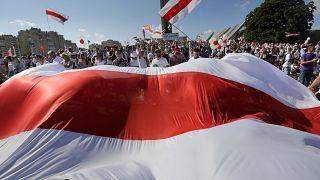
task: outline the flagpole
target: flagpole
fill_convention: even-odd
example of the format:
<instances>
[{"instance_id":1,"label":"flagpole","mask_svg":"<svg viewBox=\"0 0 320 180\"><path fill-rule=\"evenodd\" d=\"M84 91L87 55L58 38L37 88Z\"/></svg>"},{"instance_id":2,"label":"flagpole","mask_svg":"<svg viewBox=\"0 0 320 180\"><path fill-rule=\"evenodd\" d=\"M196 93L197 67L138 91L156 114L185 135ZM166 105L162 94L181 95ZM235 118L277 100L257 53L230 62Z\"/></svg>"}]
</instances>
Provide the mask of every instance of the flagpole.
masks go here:
<instances>
[{"instance_id":1,"label":"flagpole","mask_svg":"<svg viewBox=\"0 0 320 180\"><path fill-rule=\"evenodd\" d=\"M170 25L174 27L183 34L191 41L193 40L185 33L183 31L173 24L169 22L167 23L172 24Z\"/></svg>"},{"instance_id":2,"label":"flagpole","mask_svg":"<svg viewBox=\"0 0 320 180\"><path fill-rule=\"evenodd\" d=\"M50 24L49 25L48 15L47 17L47 22L49 29L49 31L51 31Z\"/></svg>"}]
</instances>

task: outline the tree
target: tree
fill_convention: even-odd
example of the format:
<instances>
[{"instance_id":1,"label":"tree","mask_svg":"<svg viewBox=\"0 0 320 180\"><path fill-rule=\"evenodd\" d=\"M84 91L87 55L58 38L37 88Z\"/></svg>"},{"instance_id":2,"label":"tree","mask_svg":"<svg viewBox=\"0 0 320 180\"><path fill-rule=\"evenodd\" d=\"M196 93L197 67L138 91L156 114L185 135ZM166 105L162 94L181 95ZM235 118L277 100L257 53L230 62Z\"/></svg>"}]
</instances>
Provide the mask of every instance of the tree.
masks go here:
<instances>
[{"instance_id":1,"label":"tree","mask_svg":"<svg viewBox=\"0 0 320 180\"><path fill-rule=\"evenodd\" d=\"M314 22L314 18L313 14L316 9L313 1L311 1L307 4L305 4L304 0L267 0L254 10L247 15L245 23L246 30L244 34L245 38L249 41L266 42L284 42L288 41L290 42L298 40L303 41L308 35L308 33L312 26ZM285 32L299 32L301 36L287 38L286 39Z\"/></svg>"}]
</instances>

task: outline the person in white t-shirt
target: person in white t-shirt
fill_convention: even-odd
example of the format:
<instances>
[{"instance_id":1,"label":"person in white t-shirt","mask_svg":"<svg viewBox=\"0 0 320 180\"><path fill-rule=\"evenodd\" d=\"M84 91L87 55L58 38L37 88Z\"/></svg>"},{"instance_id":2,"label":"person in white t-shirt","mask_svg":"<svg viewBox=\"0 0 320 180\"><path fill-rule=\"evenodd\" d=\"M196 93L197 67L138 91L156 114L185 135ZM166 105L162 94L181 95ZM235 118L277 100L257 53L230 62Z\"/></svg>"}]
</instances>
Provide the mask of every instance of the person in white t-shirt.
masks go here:
<instances>
[{"instance_id":1,"label":"person in white t-shirt","mask_svg":"<svg viewBox=\"0 0 320 180\"><path fill-rule=\"evenodd\" d=\"M153 52L149 52L147 56L148 60L150 60L150 61L154 59L155 57Z\"/></svg>"},{"instance_id":2,"label":"person in white t-shirt","mask_svg":"<svg viewBox=\"0 0 320 180\"><path fill-rule=\"evenodd\" d=\"M155 58L154 53L154 47L152 46L148 48L147 51L147 59L146 59L148 63L149 65L154 58Z\"/></svg>"},{"instance_id":3,"label":"person in white t-shirt","mask_svg":"<svg viewBox=\"0 0 320 180\"><path fill-rule=\"evenodd\" d=\"M50 61L51 62L56 63L60 63L61 64L64 59L62 59L59 55L58 57L54 51L49 51L48 53Z\"/></svg>"},{"instance_id":4,"label":"person in white t-shirt","mask_svg":"<svg viewBox=\"0 0 320 180\"><path fill-rule=\"evenodd\" d=\"M200 49L196 48L193 50L193 55L190 59L189 61L191 61L196 60L200 58Z\"/></svg>"},{"instance_id":5,"label":"person in white t-shirt","mask_svg":"<svg viewBox=\"0 0 320 180\"><path fill-rule=\"evenodd\" d=\"M40 66L43 65L48 64L50 63L44 60L44 59L41 55L37 55L35 56L36 62L37 60L36 66Z\"/></svg>"},{"instance_id":6,"label":"person in white t-shirt","mask_svg":"<svg viewBox=\"0 0 320 180\"><path fill-rule=\"evenodd\" d=\"M166 58L163 57L161 53L161 50L157 50L155 51L156 57L152 62L151 61L150 67L169 67L169 64Z\"/></svg>"},{"instance_id":7,"label":"person in white t-shirt","mask_svg":"<svg viewBox=\"0 0 320 180\"><path fill-rule=\"evenodd\" d=\"M103 54L101 53L97 53L97 56L95 58L95 66L106 65L107 63L107 61L103 60Z\"/></svg>"},{"instance_id":8,"label":"person in white t-shirt","mask_svg":"<svg viewBox=\"0 0 320 180\"><path fill-rule=\"evenodd\" d=\"M139 68L147 68L147 62L145 58L144 57L145 53L144 50L141 49L139 52L138 56Z\"/></svg>"},{"instance_id":9,"label":"person in white t-shirt","mask_svg":"<svg viewBox=\"0 0 320 180\"><path fill-rule=\"evenodd\" d=\"M5 61L9 62L7 64L8 69L7 67L8 71L8 76L9 78L13 76L14 76L14 74L15 68L14 63L11 56L6 56L5 59Z\"/></svg>"},{"instance_id":10,"label":"person in white t-shirt","mask_svg":"<svg viewBox=\"0 0 320 180\"><path fill-rule=\"evenodd\" d=\"M290 47L289 46L287 53L285 57L285 60L283 66L282 65L282 70L286 75L290 75L291 71L291 65L293 61L294 56L293 58L294 50Z\"/></svg>"},{"instance_id":11,"label":"person in white t-shirt","mask_svg":"<svg viewBox=\"0 0 320 180\"><path fill-rule=\"evenodd\" d=\"M128 66L133 67L139 67L138 54L137 55L136 51L132 51L130 54L130 65Z\"/></svg>"}]
</instances>

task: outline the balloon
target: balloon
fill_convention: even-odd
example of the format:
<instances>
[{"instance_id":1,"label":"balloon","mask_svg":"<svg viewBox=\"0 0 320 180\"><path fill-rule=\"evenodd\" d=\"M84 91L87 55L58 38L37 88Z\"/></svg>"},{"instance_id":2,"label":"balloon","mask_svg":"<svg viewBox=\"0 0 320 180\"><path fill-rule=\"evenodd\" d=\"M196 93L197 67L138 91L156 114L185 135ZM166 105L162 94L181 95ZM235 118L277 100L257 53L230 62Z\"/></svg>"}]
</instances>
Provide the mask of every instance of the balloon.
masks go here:
<instances>
[{"instance_id":1,"label":"balloon","mask_svg":"<svg viewBox=\"0 0 320 180\"><path fill-rule=\"evenodd\" d=\"M227 43L227 39L225 39L224 38L223 43Z\"/></svg>"},{"instance_id":2,"label":"balloon","mask_svg":"<svg viewBox=\"0 0 320 180\"><path fill-rule=\"evenodd\" d=\"M223 43L222 39L219 39L218 43L221 44Z\"/></svg>"},{"instance_id":3,"label":"balloon","mask_svg":"<svg viewBox=\"0 0 320 180\"><path fill-rule=\"evenodd\" d=\"M82 39L80 39L80 44L84 44L84 40Z\"/></svg>"},{"instance_id":4,"label":"balloon","mask_svg":"<svg viewBox=\"0 0 320 180\"><path fill-rule=\"evenodd\" d=\"M222 47L220 44L216 46L218 48L216 49L221 49Z\"/></svg>"},{"instance_id":5,"label":"balloon","mask_svg":"<svg viewBox=\"0 0 320 180\"><path fill-rule=\"evenodd\" d=\"M309 37L308 36L307 41L310 41L311 38Z\"/></svg>"},{"instance_id":6,"label":"balloon","mask_svg":"<svg viewBox=\"0 0 320 180\"><path fill-rule=\"evenodd\" d=\"M218 45L218 41L216 40L214 40L213 43L214 45Z\"/></svg>"}]
</instances>

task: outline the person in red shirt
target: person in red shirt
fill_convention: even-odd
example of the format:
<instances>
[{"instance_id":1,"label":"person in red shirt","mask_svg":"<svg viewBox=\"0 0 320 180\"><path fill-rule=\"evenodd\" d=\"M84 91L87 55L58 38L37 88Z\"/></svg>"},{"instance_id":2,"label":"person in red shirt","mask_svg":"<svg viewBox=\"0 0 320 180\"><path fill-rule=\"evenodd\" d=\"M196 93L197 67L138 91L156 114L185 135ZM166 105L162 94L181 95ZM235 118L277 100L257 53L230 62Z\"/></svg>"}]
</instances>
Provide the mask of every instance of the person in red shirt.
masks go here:
<instances>
[{"instance_id":1,"label":"person in red shirt","mask_svg":"<svg viewBox=\"0 0 320 180\"><path fill-rule=\"evenodd\" d=\"M169 62L170 60L170 65L172 66L186 62L186 58L185 57L181 52L180 48L177 46L175 46L174 49L174 54L171 56Z\"/></svg>"}]
</instances>

